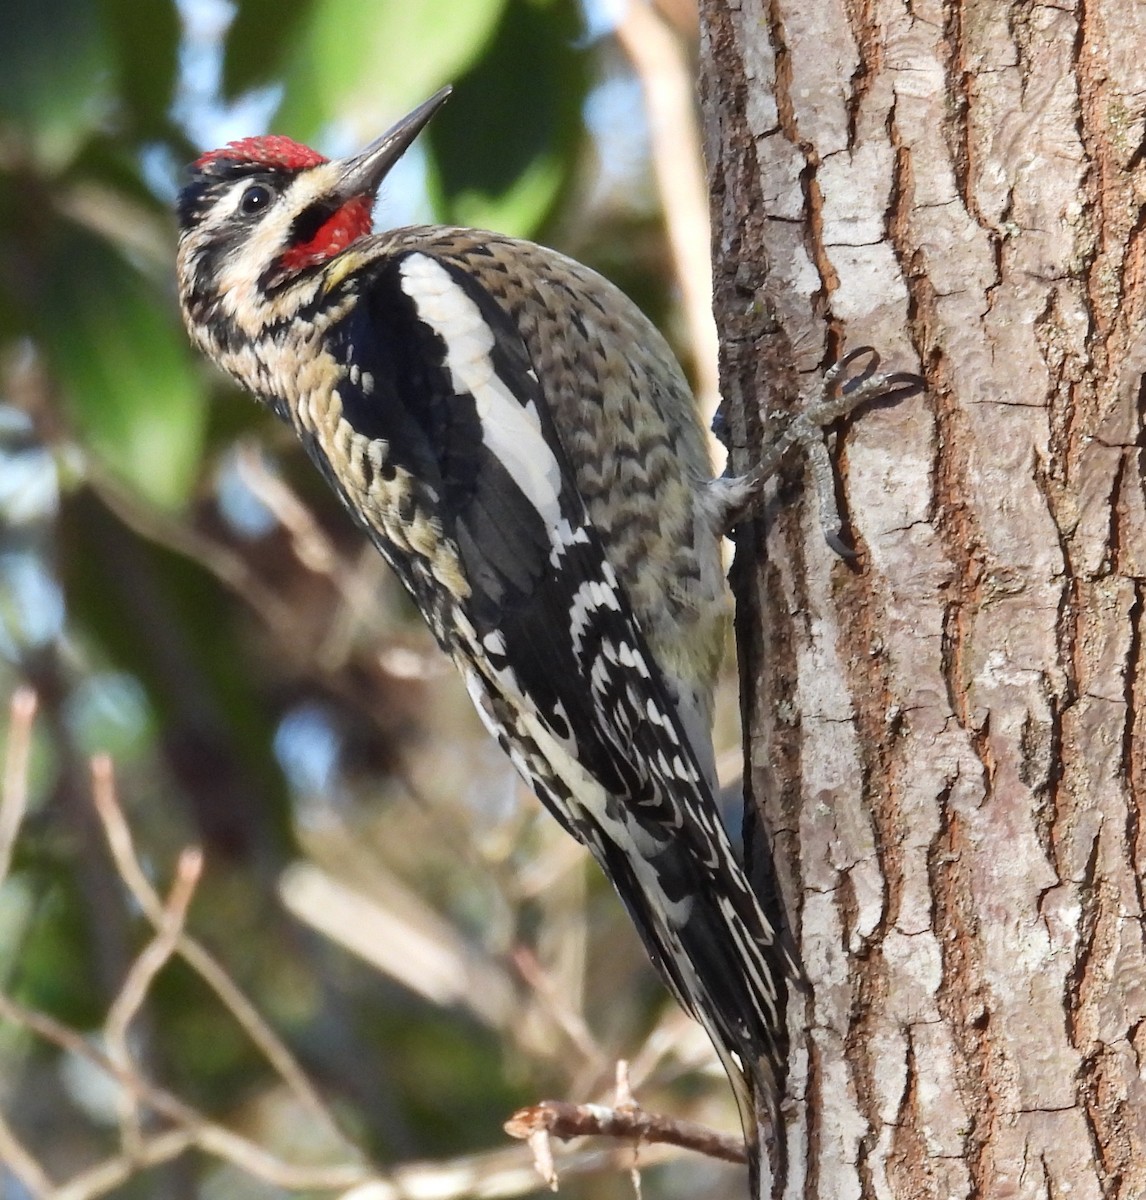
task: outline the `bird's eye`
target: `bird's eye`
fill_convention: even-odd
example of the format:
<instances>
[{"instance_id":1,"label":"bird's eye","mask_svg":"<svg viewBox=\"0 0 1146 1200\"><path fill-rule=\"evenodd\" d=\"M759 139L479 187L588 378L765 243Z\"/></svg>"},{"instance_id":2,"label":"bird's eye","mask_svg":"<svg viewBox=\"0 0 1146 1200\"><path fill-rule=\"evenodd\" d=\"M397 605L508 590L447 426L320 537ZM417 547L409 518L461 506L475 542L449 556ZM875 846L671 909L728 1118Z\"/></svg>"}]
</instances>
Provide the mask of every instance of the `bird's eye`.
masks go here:
<instances>
[{"instance_id":1,"label":"bird's eye","mask_svg":"<svg viewBox=\"0 0 1146 1200\"><path fill-rule=\"evenodd\" d=\"M251 184L242 194L239 204L239 210L243 216L253 216L266 209L273 199L273 194L270 188L263 184Z\"/></svg>"}]
</instances>

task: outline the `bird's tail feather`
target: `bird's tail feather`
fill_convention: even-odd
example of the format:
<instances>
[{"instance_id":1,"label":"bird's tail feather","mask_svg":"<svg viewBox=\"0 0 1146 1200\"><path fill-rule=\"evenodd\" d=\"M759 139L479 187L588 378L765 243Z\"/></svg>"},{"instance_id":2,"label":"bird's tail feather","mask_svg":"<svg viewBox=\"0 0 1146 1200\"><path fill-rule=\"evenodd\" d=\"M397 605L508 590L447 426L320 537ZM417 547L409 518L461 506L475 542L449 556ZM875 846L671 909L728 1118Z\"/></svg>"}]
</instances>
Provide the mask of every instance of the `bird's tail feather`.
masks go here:
<instances>
[{"instance_id":1,"label":"bird's tail feather","mask_svg":"<svg viewBox=\"0 0 1146 1200\"><path fill-rule=\"evenodd\" d=\"M727 1048L723 1039L702 1019L724 1068L733 1090L741 1121L748 1163L750 1200L773 1200L773 1182L786 1180L787 1174L787 1150L786 1129L782 1121L778 1101L781 1091L774 1073L766 1060L757 1060L750 1064L742 1064L738 1055Z\"/></svg>"},{"instance_id":2,"label":"bird's tail feather","mask_svg":"<svg viewBox=\"0 0 1146 1200\"><path fill-rule=\"evenodd\" d=\"M787 1174L787 1154L786 1131L777 1106L772 1099L772 1094L756 1083L751 1089L752 1115L744 1119L744 1133L748 1159L750 1200L773 1200L773 1180L783 1181Z\"/></svg>"}]
</instances>

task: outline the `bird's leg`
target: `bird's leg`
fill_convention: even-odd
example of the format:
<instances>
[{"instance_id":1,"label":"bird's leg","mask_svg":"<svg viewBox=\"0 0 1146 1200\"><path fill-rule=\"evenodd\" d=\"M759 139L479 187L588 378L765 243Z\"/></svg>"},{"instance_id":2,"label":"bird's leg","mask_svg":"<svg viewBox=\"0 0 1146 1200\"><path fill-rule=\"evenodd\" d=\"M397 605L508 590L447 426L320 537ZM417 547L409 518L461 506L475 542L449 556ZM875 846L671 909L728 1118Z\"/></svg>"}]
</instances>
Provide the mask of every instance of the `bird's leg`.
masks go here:
<instances>
[{"instance_id":1,"label":"bird's leg","mask_svg":"<svg viewBox=\"0 0 1146 1200\"><path fill-rule=\"evenodd\" d=\"M844 557L853 553L842 537L843 524L837 504L834 469L825 439L827 427L872 399L899 400L922 391L925 385L922 377L907 373L876 373L881 359L872 347L861 347L834 364L825 372L792 413L770 413L778 427L767 442L758 464L744 475L714 480L711 489L715 526L722 535L754 512L762 499L764 484L778 469L784 456L794 447L803 448L820 512L821 526L829 546Z\"/></svg>"}]
</instances>

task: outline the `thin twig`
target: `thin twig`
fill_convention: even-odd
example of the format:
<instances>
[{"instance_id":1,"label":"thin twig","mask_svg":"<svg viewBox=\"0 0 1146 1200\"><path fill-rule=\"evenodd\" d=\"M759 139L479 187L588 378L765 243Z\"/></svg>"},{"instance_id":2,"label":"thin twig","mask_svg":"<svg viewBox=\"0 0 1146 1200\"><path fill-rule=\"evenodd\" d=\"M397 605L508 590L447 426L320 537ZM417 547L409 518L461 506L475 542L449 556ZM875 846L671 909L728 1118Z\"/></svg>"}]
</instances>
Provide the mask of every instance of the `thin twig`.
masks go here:
<instances>
[{"instance_id":1,"label":"thin twig","mask_svg":"<svg viewBox=\"0 0 1146 1200\"><path fill-rule=\"evenodd\" d=\"M511 952L510 960L521 976L554 1020L581 1054L595 1073L607 1063L606 1055L582 1016L567 1003L559 988L546 972L530 947L518 944Z\"/></svg>"},{"instance_id":2,"label":"thin twig","mask_svg":"<svg viewBox=\"0 0 1146 1200\"><path fill-rule=\"evenodd\" d=\"M0 1018L29 1030L46 1041L95 1065L125 1088L134 1091L143 1103L175 1124L176 1128L146 1140L141 1149L144 1166L171 1159L191 1145L281 1189L301 1191L340 1190L345 1200L457 1200L478 1195L490 1198L520 1196L534 1189L533 1170L520 1152L508 1149L461 1157L441 1163L407 1162L387 1175L375 1174L360 1166L300 1166L284 1162L258 1145L208 1120L194 1108L129 1071L124 1071L78 1032L46 1015L32 1012L0 991ZM44 1192L45 1200L93 1200L131 1175L126 1156L122 1155L98 1165L54 1191ZM597 1170L615 1159L612 1151L584 1150L562 1157L562 1171ZM649 1162L663 1158L652 1149Z\"/></svg>"},{"instance_id":3,"label":"thin twig","mask_svg":"<svg viewBox=\"0 0 1146 1200\"><path fill-rule=\"evenodd\" d=\"M0 1115L0 1162L7 1166L29 1193L36 1198L51 1196L55 1200L56 1194L53 1189L52 1181L39 1163L21 1143L2 1115Z\"/></svg>"},{"instance_id":4,"label":"thin twig","mask_svg":"<svg viewBox=\"0 0 1146 1200\"><path fill-rule=\"evenodd\" d=\"M290 1051L269 1026L252 1003L208 950L188 933L181 932L177 942L177 952L213 990L300 1103L345 1147L358 1151L341 1130ZM117 799L111 761L105 756L96 756L91 763L94 799L118 873L150 922L158 929L164 920L164 909L159 897L148 880L136 855L131 832Z\"/></svg>"},{"instance_id":5,"label":"thin twig","mask_svg":"<svg viewBox=\"0 0 1146 1200\"><path fill-rule=\"evenodd\" d=\"M291 607L260 579L245 557L224 544L206 537L185 523L175 519L141 502L92 460L87 465L87 482L111 513L136 535L154 544L167 548L198 564L244 600L288 646L297 639L297 628Z\"/></svg>"},{"instance_id":6,"label":"thin twig","mask_svg":"<svg viewBox=\"0 0 1146 1200\"><path fill-rule=\"evenodd\" d=\"M175 881L163 911L155 936L135 960L121 989L110 1008L105 1022L105 1036L110 1040L120 1042L126 1039L129 1024L140 1009L155 977L175 952L183 934L187 910L201 875L203 862L202 852L196 848L188 848L181 853L177 864Z\"/></svg>"},{"instance_id":7,"label":"thin twig","mask_svg":"<svg viewBox=\"0 0 1146 1200\"><path fill-rule=\"evenodd\" d=\"M268 469L264 456L257 446L248 443L240 445L234 460L238 475L244 485L273 515L287 532L298 561L312 572L330 577L339 575L342 564L340 556L312 513L284 481Z\"/></svg>"},{"instance_id":8,"label":"thin twig","mask_svg":"<svg viewBox=\"0 0 1146 1200\"><path fill-rule=\"evenodd\" d=\"M244 1138L210 1121L192 1107L130 1071L124 1071L77 1031L43 1014L33 1012L0 992L0 1019L19 1025L59 1048L87 1060L135 1094L155 1112L173 1122L176 1128L146 1139L139 1151L141 1158L119 1155L83 1172L61 1187L33 1193L49 1200L94 1200L121 1184L141 1167L169 1161L191 1145L281 1189L303 1191L340 1190L343 1200L422 1200L429 1195L438 1200L456 1200L479 1195L489 1198L521 1196L533 1190L535 1177L526 1157L508 1148L436 1163L410 1162L383 1176L359 1166L299 1166L285 1162ZM616 1160L613 1152L594 1149L561 1156L563 1172L595 1171ZM651 1146L646 1153L649 1162L662 1160L668 1148Z\"/></svg>"},{"instance_id":9,"label":"thin twig","mask_svg":"<svg viewBox=\"0 0 1146 1200\"><path fill-rule=\"evenodd\" d=\"M514 1146L438 1162L415 1162L396 1167L387 1181L372 1181L344 1193L338 1200L473 1200L501 1200L535 1193L537 1189L536 1167L522 1147ZM566 1176L616 1168L619 1156L615 1148L603 1149L599 1146L565 1151L560 1156L560 1171ZM649 1152L649 1162L665 1160L677 1151L657 1146Z\"/></svg>"},{"instance_id":10,"label":"thin twig","mask_svg":"<svg viewBox=\"0 0 1146 1200\"><path fill-rule=\"evenodd\" d=\"M712 310L712 282L708 204L692 69L682 41L644 0L628 0L615 34L638 76L644 96L649 129L653 167L695 361L698 399L704 412L711 417L719 397L717 332Z\"/></svg>"},{"instance_id":11,"label":"thin twig","mask_svg":"<svg viewBox=\"0 0 1146 1200\"><path fill-rule=\"evenodd\" d=\"M228 1162L251 1175L282 1188L297 1190L347 1188L375 1177L361 1165L305 1166L285 1162L259 1145L212 1121L190 1105L131 1071L122 1068L80 1033L47 1015L30 1010L0 992L0 1017L32 1032L46 1041L95 1065L154 1111L188 1132L198 1148Z\"/></svg>"},{"instance_id":12,"label":"thin twig","mask_svg":"<svg viewBox=\"0 0 1146 1200\"><path fill-rule=\"evenodd\" d=\"M187 849L180 854L174 883L155 936L135 959L117 995L109 1008L104 1025L104 1038L110 1058L126 1070L133 1070L134 1064L129 1045L129 1026L143 1005L155 978L176 951L183 932L187 911L202 871L202 853L196 849ZM120 1097L120 1119L122 1144L129 1155L137 1153L143 1144L142 1126L134 1097L123 1091Z\"/></svg>"},{"instance_id":13,"label":"thin twig","mask_svg":"<svg viewBox=\"0 0 1146 1200\"><path fill-rule=\"evenodd\" d=\"M124 1151L80 1172L51 1193L49 1200L93 1200L111 1193L142 1171L174 1160L196 1144L194 1132L179 1127L142 1140L129 1151Z\"/></svg>"},{"instance_id":14,"label":"thin twig","mask_svg":"<svg viewBox=\"0 0 1146 1200\"><path fill-rule=\"evenodd\" d=\"M637 1103L633 1094L628 1060L618 1059L615 1065L615 1105L617 1109L626 1110L637 1107Z\"/></svg>"},{"instance_id":15,"label":"thin twig","mask_svg":"<svg viewBox=\"0 0 1146 1200\"><path fill-rule=\"evenodd\" d=\"M0 884L7 877L14 847L26 810L28 793L28 775L33 725L37 704L36 694L31 688L24 686L17 689L11 699L7 749L0 795Z\"/></svg>"},{"instance_id":16,"label":"thin twig","mask_svg":"<svg viewBox=\"0 0 1146 1200\"><path fill-rule=\"evenodd\" d=\"M651 1029L638 1051L629 1058L628 1070L633 1086L641 1086L656 1073L664 1081L692 1071L709 1071L716 1078L724 1078L711 1043L699 1025L677 1005L666 1005L657 1024Z\"/></svg>"},{"instance_id":17,"label":"thin twig","mask_svg":"<svg viewBox=\"0 0 1146 1200\"><path fill-rule=\"evenodd\" d=\"M309 570L330 580L340 599L342 613L336 613L326 637L315 651L315 658L325 672L336 670L341 660L340 645L345 645L347 618L360 622L363 615L377 609L378 591L374 585L344 559L313 513L281 478L268 469L264 455L254 446L248 444L240 447L235 459L239 477L256 498L270 511L286 531L298 561ZM378 562L377 555L371 551L372 560Z\"/></svg>"},{"instance_id":18,"label":"thin twig","mask_svg":"<svg viewBox=\"0 0 1146 1200\"><path fill-rule=\"evenodd\" d=\"M615 1065L615 1106L618 1110L631 1111L638 1107L632 1091L629 1068L629 1062L619 1058ZM630 1178L636 1200L642 1200L643 1189L640 1162L641 1140L634 1141L632 1163L630 1170Z\"/></svg>"},{"instance_id":19,"label":"thin twig","mask_svg":"<svg viewBox=\"0 0 1146 1200\"><path fill-rule=\"evenodd\" d=\"M642 1146L676 1146L729 1162L742 1163L747 1161L746 1149L742 1140L694 1122L646 1112L634 1100L631 1089L629 1063L618 1059L615 1071L615 1102L612 1107L595 1104L576 1104L560 1101L544 1101L516 1112L503 1126L509 1135L527 1141L537 1173L553 1192L558 1190L558 1177L551 1144L552 1136L565 1140L590 1136L604 1136L631 1141L633 1152L630 1174L635 1196L640 1200L642 1192L640 1163L638 1153Z\"/></svg>"},{"instance_id":20,"label":"thin twig","mask_svg":"<svg viewBox=\"0 0 1146 1200\"><path fill-rule=\"evenodd\" d=\"M547 1100L515 1112L503 1127L510 1136L526 1140L542 1130L551 1135L565 1140L587 1136L600 1136L677 1146L728 1162L746 1163L746 1152L742 1138L722 1133L695 1122L647 1112L635 1105L625 1108Z\"/></svg>"}]
</instances>

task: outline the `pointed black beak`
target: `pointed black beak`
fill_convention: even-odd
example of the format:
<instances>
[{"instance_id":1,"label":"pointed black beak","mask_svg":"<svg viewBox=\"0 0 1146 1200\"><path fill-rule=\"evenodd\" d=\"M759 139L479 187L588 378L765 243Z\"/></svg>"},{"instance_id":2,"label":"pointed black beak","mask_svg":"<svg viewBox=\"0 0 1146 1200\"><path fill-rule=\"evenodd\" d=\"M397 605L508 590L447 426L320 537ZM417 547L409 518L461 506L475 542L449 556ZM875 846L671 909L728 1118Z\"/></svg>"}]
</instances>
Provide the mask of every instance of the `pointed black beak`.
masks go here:
<instances>
[{"instance_id":1,"label":"pointed black beak","mask_svg":"<svg viewBox=\"0 0 1146 1200\"><path fill-rule=\"evenodd\" d=\"M389 171L450 96L453 87L446 86L400 120L389 130L356 155L341 161L343 170L338 191L347 199L358 196L375 194Z\"/></svg>"}]
</instances>

